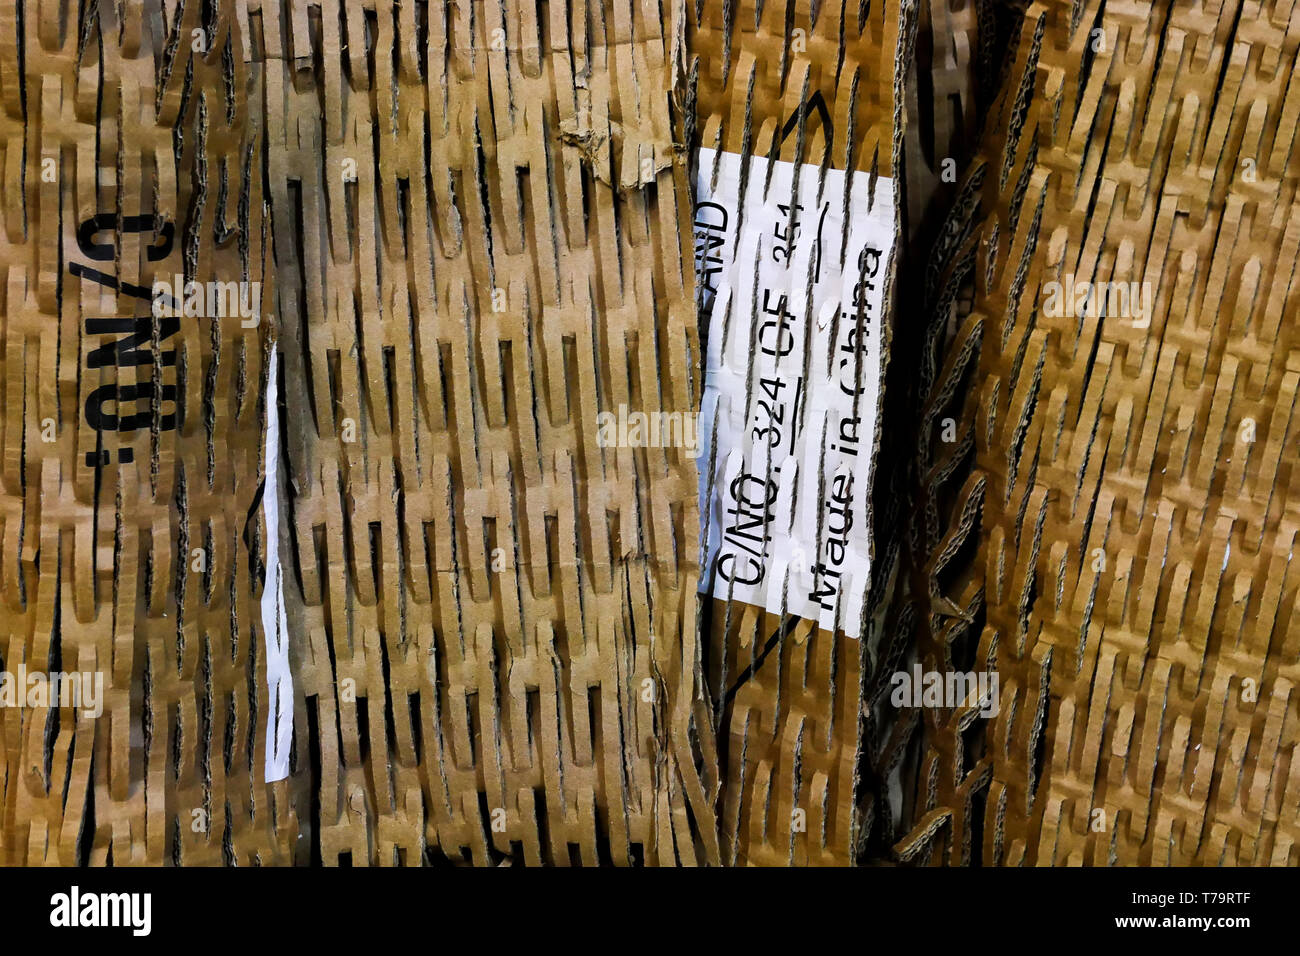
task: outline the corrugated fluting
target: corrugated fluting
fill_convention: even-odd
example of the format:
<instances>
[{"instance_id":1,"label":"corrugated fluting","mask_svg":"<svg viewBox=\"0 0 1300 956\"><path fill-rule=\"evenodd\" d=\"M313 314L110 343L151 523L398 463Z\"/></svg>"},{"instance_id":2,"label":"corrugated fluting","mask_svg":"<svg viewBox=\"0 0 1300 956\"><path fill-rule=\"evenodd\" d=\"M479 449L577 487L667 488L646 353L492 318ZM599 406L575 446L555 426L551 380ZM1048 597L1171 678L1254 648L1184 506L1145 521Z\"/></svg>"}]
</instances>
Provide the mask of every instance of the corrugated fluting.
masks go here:
<instances>
[{"instance_id":1,"label":"corrugated fluting","mask_svg":"<svg viewBox=\"0 0 1300 956\"><path fill-rule=\"evenodd\" d=\"M266 51L283 51L266 73L267 159L275 222L296 583L291 591L299 740L319 763L317 840L325 863L419 864L428 861L613 864L717 862L713 810L718 777L696 633L696 471L686 449L601 444L601 415L688 414L699 399L685 157L675 146L670 57L681 52L656 4L618 2L381 4L351 2L265 4L260 19Z\"/></svg>"},{"instance_id":2,"label":"corrugated fluting","mask_svg":"<svg viewBox=\"0 0 1300 956\"><path fill-rule=\"evenodd\" d=\"M131 2L79 8L57 0L30 0L0 8L0 328L3 332L3 410L0 414L0 575L1 735L0 861L10 865L290 863L298 832L285 784L267 785L263 771L269 698L258 608L265 527L259 515L265 387L273 281L261 157L261 79L242 6ZM217 290L231 319L207 315L208 282L220 279L247 294ZM189 281L203 282L203 309L179 304ZM153 294L158 281L172 290L164 301Z\"/></svg>"},{"instance_id":3,"label":"corrugated fluting","mask_svg":"<svg viewBox=\"0 0 1300 956\"><path fill-rule=\"evenodd\" d=\"M0 16L0 864L443 865L1300 864L1300 442L1300 78L1300 1L1254 0L7 0ZM722 579L713 537L727 482L742 474L763 500L730 503L762 586ZM809 401L807 382L856 398ZM823 548L854 558L827 575ZM722 219L697 216L705 191Z\"/></svg>"},{"instance_id":4,"label":"corrugated fluting","mask_svg":"<svg viewBox=\"0 0 1300 956\"><path fill-rule=\"evenodd\" d=\"M859 768L863 738L862 700L869 664L868 643L795 616L736 599L713 567L705 570L711 596L703 628L709 639L708 686L718 717L724 771L720 823L726 864L845 865L855 860L874 811L860 799ZM854 5L793 0L760 4L750 1L731 5L700 3L688 25L695 146L734 154L751 167L755 158L794 164L814 177L833 169L895 179L901 173L903 90L916 28L916 4L891 2L860 10ZM812 425L797 402L779 405L780 425L806 432ZM894 277L893 257L880 270L887 302ZM733 395L737 404L749 405L761 386L751 376L748 395ZM762 550L771 556L771 516L764 521ZM772 471L753 476L775 492L779 479ZM747 189L765 192L771 184L755 173ZM752 304L733 300L730 322ZM768 587L796 589L793 575ZM862 435L879 434L879 422L866 422ZM888 355L889 321L885 321L884 353ZM902 214L892 211L897 238ZM789 209L797 199L774 197ZM802 316L791 316L789 325L799 327ZM722 493L710 482L708 496ZM826 354L807 359L828 362ZM863 454L876 454L868 442ZM830 534L822 527L819 543Z\"/></svg>"},{"instance_id":5,"label":"corrugated fluting","mask_svg":"<svg viewBox=\"0 0 1300 956\"><path fill-rule=\"evenodd\" d=\"M1283 2L1107 3L1035 3L1024 16L1003 90L931 262L927 309L931 348L919 365L917 429L921 437L905 599L894 613L914 615L918 658L928 669L995 669L1000 678L998 713L985 719L973 705L926 716L916 785L903 798L896 852L904 859L946 864L1296 864L1300 821L1299 564L1293 561L1300 511L1296 402L1300 378L1300 212L1298 151L1300 8Z\"/></svg>"}]
</instances>

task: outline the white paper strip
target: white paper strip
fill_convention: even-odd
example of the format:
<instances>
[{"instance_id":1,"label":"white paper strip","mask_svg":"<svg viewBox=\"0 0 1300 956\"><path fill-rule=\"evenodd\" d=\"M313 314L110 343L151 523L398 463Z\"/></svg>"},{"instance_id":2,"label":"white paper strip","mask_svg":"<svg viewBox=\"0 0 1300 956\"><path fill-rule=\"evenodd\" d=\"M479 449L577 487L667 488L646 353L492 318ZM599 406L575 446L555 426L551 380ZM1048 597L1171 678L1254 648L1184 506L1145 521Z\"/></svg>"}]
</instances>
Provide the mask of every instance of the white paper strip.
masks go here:
<instances>
[{"instance_id":1,"label":"white paper strip","mask_svg":"<svg viewBox=\"0 0 1300 956\"><path fill-rule=\"evenodd\" d=\"M819 196L819 167L799 166L794 227L788 206L795 191L796 164L755 157L750 161L743 205L740 196L742 161L737 154L699 150L694 250L708 332L699 460L703 560L700 590L794 615L859 636L862 610L869 584L870 536L868 507L878 395L883 371L881 345L884 285L895 233L893 181L877 177L872 196L870 175L829 170ZM850 183L847 241L844 232L846 182Z\"/></svg>"},{"instance_id":2,"label":"white paper strip","mask_svg":"<svg viewBox=\"0 0 1300 956\"><path fill-rule=\"evenodd\" d=\"M293 687L288 656L288 633L279 550L279 505L278 472L280 454L278 400L278 358L276 345L272 344L267 399L267 425L265 443L265 479L262 502L266 528L266 573L261 600L261 616L266 650L269 709L266 720L267 739L265 761L266 782L272 782L288 777L293 717Z\"/></svg>"}]
</instances>

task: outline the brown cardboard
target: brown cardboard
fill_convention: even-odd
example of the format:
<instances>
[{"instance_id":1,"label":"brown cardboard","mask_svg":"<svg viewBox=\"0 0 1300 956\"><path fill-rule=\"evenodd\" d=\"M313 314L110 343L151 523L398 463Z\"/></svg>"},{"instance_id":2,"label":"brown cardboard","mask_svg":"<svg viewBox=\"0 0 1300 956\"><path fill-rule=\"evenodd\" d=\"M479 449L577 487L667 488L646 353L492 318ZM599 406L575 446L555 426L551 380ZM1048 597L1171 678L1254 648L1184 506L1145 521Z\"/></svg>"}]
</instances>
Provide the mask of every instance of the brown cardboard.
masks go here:
<instances>
[{"instance_id":1,"label":"brown cardboard","mask_svg":"<svg viewBox=\"0 0 1300 956\"><path fill-rule=\"evenodd\" d=\"M693 413L699 398L684 154L670 96L683 26L659 20L658 5L616 2L379 4L290 2L263 5L269 167L286 387L291 530L297 561L295 675L299 768L308 754L319 767L317 844L324 863L704 863L720 859L713 819L718 770L696 634L696 479L692 453L678 447L600 447L599 413Z\"/></svg>"},{"instance_id":2,"label":"brown cardboard","mask_svg":"<svg viewBox=\"0 0 1300 956\"><path fill-rule=\"evenodd\" d=\"M943 864L1295 864L1300 784L1295 545L1299 496L1294 417L1300 362L1297 340L1300 157L1295 148L1300 102L1293 74L1300 37L1300 9L1291 3L1092 3L1034 2L1025 13L1007 82L935 256L929 323L939 362L920 396L918 479L909 560L897 617L915 620L919 655L929 667L994 667L1001 677L1000 712L987 722L967 708L926 715L920 726L920 761L910 767L896 852L903 859ZM1049 315L1047 284L1070 274L1080 282L1149 282L1154 296L1148 325L1124 315ZM959 422L957 441L942 442L938 424L947 416ZM969 315L959 303L963 289L974 293Z\"/></svg>"},{"instance_id":3,"label":"brown cardboard","mask_svg":"<svg viewBox=\"0 0 1300 956\"><path fill-rule=\"evenodd\" d=\"M0 671L102 674L103 715L67 705L8 706L0 674L0 864L855 864L1295 864L1300 822L1297 456L1293 415L1300 386L1300 164L1299 6L1289 0L1161 2L916 0L863 4L785 0L651 4L628 0L390 3L367 0L131 0L118 4L34 0L0 9L0 593ZM693 157L700 148L891 178L896 185L882 411L875 424L872 571L861 638L717 594L701 553L694 449L627 430L634 415L693 416L701 404L703 355L691 258ZM913 669L998 675L995 716L975 706L895 706L890 678ZM1048 311L1048 282L1149 282L1150 323ZM257 319L155 314L154 282L259 283ZM279 541L289 620L267 635L260 602L278 583L269 536ZM277 714L268 646L289 646L293 714ZM275 717L293 718L287 778L267 783ZM284 447L265 458L272 422Z\"/></svg>"},{"instance_id":4,"label":"brown cardboard","mask_svg":"<svg viewBox=\"0 0 1300 956\"><path fill-rule=\"evenodd\" d=\"M709 635L709 689L719 713L725 771L720 825L726 863L769 865L849 864L855 860L869 823L870 810L859 805L857 782L861 745L860 703L869 643L746 603L713 597L706 622ZM907 3L874 4L862 20L851 5L812 4L774 2L699 5L689 23L688 44L694 63L691 91L697 108L693 144L750 157L764 157L895 178L899 175L904 121L902 95L915 24L915 8Z\"/></svg>"},{"instance_id":5,"label":"brown cardboard","mask_svg":"<svg viewBox=\"0 0 1300 956\"><path fill-rule=\"evenodd\" d=\"M200 282L271 282L260 166L259 71L251 63L244 7L221 3L205 21L197 4L131 2L78 6L43 0L0 8L0 165L5 221L0 233L0 325L4 368L0 479L0 648L5 671L98 673L103 681L102 714L61 699L56 706L0 707L4 791L0 801L0 860L7 864L285 863L291 858L297 824L284 785L264 782L266 674L258 616L263 528L257 512L268 322L199 316L153 318L153 283L178 275Z\"/></svg>"}]
</instances>

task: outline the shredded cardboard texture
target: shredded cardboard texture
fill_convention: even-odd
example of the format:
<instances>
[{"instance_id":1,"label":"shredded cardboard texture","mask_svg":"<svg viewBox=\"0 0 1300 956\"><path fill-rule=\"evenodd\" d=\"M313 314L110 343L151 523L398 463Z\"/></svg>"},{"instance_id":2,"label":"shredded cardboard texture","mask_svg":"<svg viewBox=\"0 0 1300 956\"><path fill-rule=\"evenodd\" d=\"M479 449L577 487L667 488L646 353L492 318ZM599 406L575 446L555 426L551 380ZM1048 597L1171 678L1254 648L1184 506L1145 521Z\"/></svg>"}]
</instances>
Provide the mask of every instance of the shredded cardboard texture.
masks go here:
<instances>
[{"instance_id":1,"label":"shredded cardboard texture","mask_svg":"<svg viewBox=\"0 0 1300 956\"><path fill-rule=\"evenodd\" d=\"M1300 865L1300 456L1295 419L1300 383L1300 3L1295 0L108 0L0 2L0 865L479 865ZM887 223L868 459L869 574L853 580L859 620L801 618L778 587L765 607L734 598L707 553L717 462L648 423L693 423L707 393L712 310L699 283L698 156L727 157L738 193L835 181L846 225L865 208ZM891 679L910 672L996 675L992 700L897 705ZM70 679L97 675L103 690L76 698Z\"/></svg>"},{"instance_id":2,"label":"shredded cardboard texture","mask_svg":"<svg viewBox=\"0 0 1300 956\"><path fill-rule=\"evenodd\" d=\"M1024 15L1006 82L932 260L927 312L932 347L918 367L919 451L907 566L893 620L912 622L918 658L930 669L996 669L1001 678L998 714L985 720L973 705L929 712L918 726L919 757L897 813L897 857L936 864L1296 864L1300 818L1298 562L1293 561L1300 511L1295 412L1300 376L1298 155L1300 10L1293 2L1092 3L1035 2ZM1136 283L1151 290L1149 310L1116 298L1106 314L1051 305L1051 283ZM955 441L941 437L945 418L955 421Z\"/></svg>"},{"instance_id":3,"label":"shredded cardboard texture","mask_svg":"<svg viewBox=\"0 0 1300 956\"><path fill-rule=\"evenodd\" d=\"M574 0L566 3L266 4L260 17L268 53L267 128L285 374L291 527L300 585L292 595L299 753L319 762L315 841L325 864L718 862L713 815L717 783L711 716L702 691L696 628L696 473L691 452L679 447L601 447L599 414L692 412L699 394L684 152L670 106L672 53L682 33L651 4Z\"/></svg>"},{"instance_id":4,"label":"shredded cardboard texture","mask_svg":"<svg viewBox=\"0 0 1300 956\"><path fill-rule=\"evenodd\" d=\"M731 599L725 590L712 588L704 628L708 636L708 687L718 712L723 781L719 826L727 865L844 865L854 861L869 820L857 797L861 732L860 707L867 641L848 638L841 629L821 630L813 622ZM754 157L895 178L902 143L901 92L915 27L915 8L909 3L874 4L865 16L852 5L822 4L771 1L766 3L699 4L687 35L691 56L696 146L738 154L746 164ZM894 265L892 258L883 269L886 309ZM888 355L888 316L884 349ZM747 188L766 188L755 180Z\"/></svg>"},{"instance_id":5,"label":"shredded cardboard texture","mask_svg":"<svg viewBox=\"0 0 1300 956\"><path fill-rule=\"evenodd\" d=\"M154 316L154 281L271 283L259 141L258 70L249 63L247 29L233 5L103 3L84 8L44 0L0 7L0 171L5 219L0 234L0 324L4 362L0 515L3 660L7 688L29 691L23 706L4 696L0 861L8 865L289 863L297 829L284 784L265 783L266 672L257 610L265 529L258 515L268 323L189 314ZM87 678L87 694L76 698L58 673ZM64 690L54 702L38 690L41 679ZM102 676L102 695L93 701L91 674Z\"/></svg>"},{"instance_id":6,"label":"shredded cardboard texture","mask_svg":"<svg viewBox=\"0 0 1300 956\"><path fill-rule=\"evenodd\" d=\"M990 44L980 42L980 26L992 18L986 10L978 12L975 0L923 0L917 4L915 54L910 63L905 86L906 125L904 129L905 168L908 181L906 224L909 237L915 237L930 221L946 212L956 187L957 173L968 165L972 145L978 141L977 94L982 71L979 67L979 56Z\"/></svg>"}]
</instances>

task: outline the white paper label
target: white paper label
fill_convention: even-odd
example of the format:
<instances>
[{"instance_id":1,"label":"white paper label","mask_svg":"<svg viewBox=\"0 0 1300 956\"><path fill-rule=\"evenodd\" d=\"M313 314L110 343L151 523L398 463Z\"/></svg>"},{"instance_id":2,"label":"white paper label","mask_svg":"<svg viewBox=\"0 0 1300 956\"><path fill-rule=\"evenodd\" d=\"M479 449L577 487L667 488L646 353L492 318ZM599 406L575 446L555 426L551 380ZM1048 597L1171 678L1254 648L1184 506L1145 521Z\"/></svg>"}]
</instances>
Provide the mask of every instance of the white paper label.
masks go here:
<instances>
[{"instance_id":1,"label":"white paper label","mask_svg":"<svg viewBox=\"0 0 1300 956\"><path fill-rule=\"evenodd\" d=\"M699 427L702 565L700 589L727 598L812 620L857 638L870 578L870 535L868 509L877 404L883 370L881 344L885 280L895 233L893 181L877 177L872 197L870 175L829 170L819 195L819 166L752 158L742 204L740 197L742 162L738 154L699 150L694 254L707 322L706 377ZM789 208L798 172L797 200L793 227ZM850 184L845 245L845 181Z\"/></svg>"}]
</instances>

